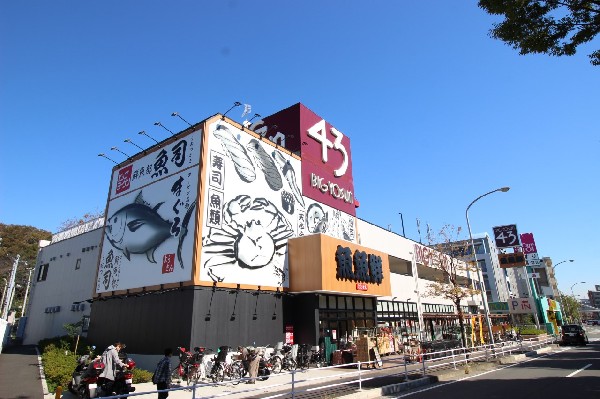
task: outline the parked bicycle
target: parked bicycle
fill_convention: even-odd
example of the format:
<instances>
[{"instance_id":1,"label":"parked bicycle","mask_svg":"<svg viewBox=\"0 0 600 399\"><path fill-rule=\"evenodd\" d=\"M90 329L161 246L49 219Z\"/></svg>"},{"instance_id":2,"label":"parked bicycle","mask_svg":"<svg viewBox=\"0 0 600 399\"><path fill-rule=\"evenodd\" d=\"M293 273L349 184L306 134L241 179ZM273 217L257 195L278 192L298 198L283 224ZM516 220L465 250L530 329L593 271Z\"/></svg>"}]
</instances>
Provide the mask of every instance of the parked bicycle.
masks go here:
<instances>
[{"instance_id":1,"label":"parked bicycle","mask_svg":"<svg viewBox=\"0 0 600 399\"><path fill-rule=\"evenodd\" d=\"M240 361L234 361L231 357L230 348L227 346L221 346L214 360L214 364L208 376L214 383L223 382L227 378L235 385L239 384L244 371L243 367Z\"/></svg>"}]
</instances>

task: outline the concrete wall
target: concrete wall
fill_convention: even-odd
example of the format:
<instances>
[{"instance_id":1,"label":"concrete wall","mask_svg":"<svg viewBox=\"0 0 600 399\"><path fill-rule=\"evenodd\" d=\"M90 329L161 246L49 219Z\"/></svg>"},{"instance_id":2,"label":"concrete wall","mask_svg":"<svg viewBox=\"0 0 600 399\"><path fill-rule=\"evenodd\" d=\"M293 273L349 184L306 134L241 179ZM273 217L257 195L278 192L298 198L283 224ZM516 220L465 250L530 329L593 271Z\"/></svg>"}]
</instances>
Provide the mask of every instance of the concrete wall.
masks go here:
<instances>
[{"instance_id":1,"label":"concrete wall","mask_svg":"<svg viewBox=\"0 0 600 399\"><path fill-rule=\"evenodd\" d=\"M98 258L98 247L103 229L99 228L43 247L39 251L35 269L32 275L32 283L29 306L27 312L28 318L23 339L23 344L37 344L41 339L64 335L66 334L63 324L74 323L81 321L84 315L90 315L90 303L83 303L84 310L71 311L72 303L92 299ZM38 281L40 267L45 264L49 264L46 280ZM45 313L46 308L60 306L60 312ZM75 269L79 258L79 269Z\"/></svg>"}]
</instances>

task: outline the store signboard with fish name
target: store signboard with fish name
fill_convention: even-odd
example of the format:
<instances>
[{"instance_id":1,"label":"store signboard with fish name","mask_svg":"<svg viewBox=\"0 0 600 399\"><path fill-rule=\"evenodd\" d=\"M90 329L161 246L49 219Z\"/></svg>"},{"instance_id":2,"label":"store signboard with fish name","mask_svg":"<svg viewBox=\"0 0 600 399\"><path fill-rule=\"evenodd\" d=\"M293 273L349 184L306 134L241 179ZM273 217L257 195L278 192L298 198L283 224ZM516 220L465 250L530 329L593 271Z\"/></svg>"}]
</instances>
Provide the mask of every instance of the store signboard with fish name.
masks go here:
<instances>
[{"instance_id":1,"label":"store signboard with fish name","mask_svg":"<svg viewBox=\"0 0 600 399\"><path fill-rule=\"evenodd\" d=\"M191 279L197 201L201 132L197 131L180 138L113 172L111 188L96 287L96 293L100 293L187 281Z\"/></svg>"},{"instance_id":2,"label":"store signboard with fish name","mask_svg":"<svg viewBox=\"0 0 600 399\"><path fill-rule=\"evenodd\" d=\"M225 121L220 120L208 125L206 180L204 197L200 277L201 281L259 285L265 287L288 287L289 275L286 257L288 239L306 234L322 233L355 241L354 218L324 204L320 204L302 195L301 163L299 159L282 150L270 141L243 130Z\"/></svg>"}]
</instances>

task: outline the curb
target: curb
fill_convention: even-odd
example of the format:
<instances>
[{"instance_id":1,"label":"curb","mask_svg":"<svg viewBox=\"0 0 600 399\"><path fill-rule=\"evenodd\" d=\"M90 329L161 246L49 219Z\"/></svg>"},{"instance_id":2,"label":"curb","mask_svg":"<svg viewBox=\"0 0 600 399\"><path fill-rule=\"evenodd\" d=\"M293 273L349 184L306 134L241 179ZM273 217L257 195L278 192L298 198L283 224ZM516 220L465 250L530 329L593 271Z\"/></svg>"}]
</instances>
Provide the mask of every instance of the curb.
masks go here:
<instances>
[{"instance_id":1,"label":"curb","mask_svg":"<svg viewBox=\"0 0 600 399\"><path fill-rule=\"evenodd\" d=\"M546 353L552 350L552 346L547 346L536 350L527 352L522 354L510 355L503 357L498 360L498 363L502 365L516 363L525 360L526 358L536 356L536 355Z\"/></svg>"},{"instance_id":2,"label":"curb","mask_svg":"<svg viewBox=\"0 0 600 399\"><path fill-rule=\"evenodd\" d=\"M369 399L380 398L383 396L392 395L423 386L432 384L438 382L438 377L431 375L429 376L425 376L417 379L395 384L393 384L377 388L364 389L358 392L336 397L336 399Z\"/></svg>"}]
</instances>

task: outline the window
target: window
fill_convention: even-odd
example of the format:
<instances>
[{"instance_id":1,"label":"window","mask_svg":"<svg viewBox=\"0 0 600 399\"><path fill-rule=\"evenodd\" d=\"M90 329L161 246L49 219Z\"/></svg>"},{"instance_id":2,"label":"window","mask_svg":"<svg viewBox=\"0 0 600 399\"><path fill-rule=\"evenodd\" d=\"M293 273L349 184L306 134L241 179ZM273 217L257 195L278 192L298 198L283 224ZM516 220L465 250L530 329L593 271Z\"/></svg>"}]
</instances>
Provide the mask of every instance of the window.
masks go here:
<instances>
[{"instance_id":1,"label":"window","mask_svg":"<svg viewBox=\"0 0 600 399\"><path fill-rule=\"evenodd\" d=\"M47 264L40 265L40 267L38 273L37 280L38 282L46 280L49 266L48 262Z\"/></svg>"},{"instance_id":2,"label":"window","mask_svg":"<svg viewBox=\"0 0 600 399\"><path fill-rule=\"evenodd\" d=\"M77 259L75 267L76 270L80 269L81 263L81 259Z\"/></svg>"},{"instance_id":3,"label":"window","mask_svg":"<svg viewBox=\"0 0 600 399\"><path fill-rule=\"evenodd\" d=\"M487 272L487 268L485 259L480 259L482 260L478 260L478 266L482 272L488 273Z\"/></svg>"}]
</instances>

